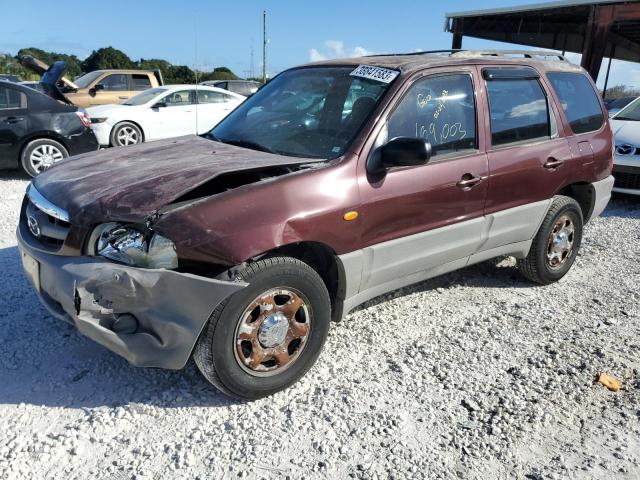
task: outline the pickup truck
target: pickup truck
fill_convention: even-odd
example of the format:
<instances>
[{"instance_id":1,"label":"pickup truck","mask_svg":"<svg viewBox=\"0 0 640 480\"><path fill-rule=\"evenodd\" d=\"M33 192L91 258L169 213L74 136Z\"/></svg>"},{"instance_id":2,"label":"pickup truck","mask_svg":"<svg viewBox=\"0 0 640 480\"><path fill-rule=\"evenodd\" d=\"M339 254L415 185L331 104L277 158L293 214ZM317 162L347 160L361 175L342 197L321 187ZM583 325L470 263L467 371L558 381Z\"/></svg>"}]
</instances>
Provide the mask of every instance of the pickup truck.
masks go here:
<instances>
[{"instance_id":1,"label":"pickup truck","mask_svg":"<svg viewBox=\"0 0 640 480\"><path fill-rule=\"evenodd\" d=\"M110 69L108 70L98 70L87 73L72 81L65 78L61 79L61 91L68 100L77 106L86 108L91 106L122 103L141 91L163 85L163 80L160 71L140 70ZM49 66L43 62L30 56L25 56L20 59L21 64L41 75L46 72Z\"/></svg>"}]
</instances>

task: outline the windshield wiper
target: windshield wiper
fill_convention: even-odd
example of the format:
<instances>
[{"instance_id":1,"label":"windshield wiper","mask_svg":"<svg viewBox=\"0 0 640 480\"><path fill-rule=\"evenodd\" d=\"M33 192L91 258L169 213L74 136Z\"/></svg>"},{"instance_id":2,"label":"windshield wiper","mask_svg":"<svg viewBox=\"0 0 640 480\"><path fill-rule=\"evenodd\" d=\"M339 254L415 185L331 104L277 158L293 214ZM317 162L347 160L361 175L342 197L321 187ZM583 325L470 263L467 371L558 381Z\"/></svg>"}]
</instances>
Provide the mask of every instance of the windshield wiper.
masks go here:
<instances>
[{"instance_id":1,"label":"windshield wiper","mask_svg":"<svg viewBox=\"0 0 640 480\"><path fill-rule=\"evenodd\" d=\"M229 140L225 139L217 139L223 143L237 146L251 149L265 152L275 154L276 152L270 148L253 141L247 140L237 140L233 139Z\"/></svg>"},{"instance_id":2,"label":"windshield wiper","mask_svg":"<svg viewBox=\"0 0 640 480\"><path fill-rule=\"evenodd\" d=\"M637 119L628 117L620 116L616 116L618 117L613 117L613 119L618 120L636 121L640 121L640 119Z\"/></svg>"}]
</instances>

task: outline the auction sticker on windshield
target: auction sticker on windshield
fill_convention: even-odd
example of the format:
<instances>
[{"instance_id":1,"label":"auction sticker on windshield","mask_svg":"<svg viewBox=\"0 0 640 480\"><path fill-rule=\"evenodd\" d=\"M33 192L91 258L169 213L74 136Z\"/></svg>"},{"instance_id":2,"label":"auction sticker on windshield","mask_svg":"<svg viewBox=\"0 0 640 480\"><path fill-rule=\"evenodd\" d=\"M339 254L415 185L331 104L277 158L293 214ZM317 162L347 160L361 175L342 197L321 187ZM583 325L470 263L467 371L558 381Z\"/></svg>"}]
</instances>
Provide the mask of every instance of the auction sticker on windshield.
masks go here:
<instances>
[{"instance_id":1,"label":"auction sticker on windshield","mask_svg":"<svg viewBox=\"0 0 640 480\"><path fill-rule=\"evenodd\" d=\"M399 72L395 70L374 66L365 65L359 65L355 70L350 73L351 76L354 76L368 79L388 84L392 81L398 76Z\"/></svg>"}]
</instances>

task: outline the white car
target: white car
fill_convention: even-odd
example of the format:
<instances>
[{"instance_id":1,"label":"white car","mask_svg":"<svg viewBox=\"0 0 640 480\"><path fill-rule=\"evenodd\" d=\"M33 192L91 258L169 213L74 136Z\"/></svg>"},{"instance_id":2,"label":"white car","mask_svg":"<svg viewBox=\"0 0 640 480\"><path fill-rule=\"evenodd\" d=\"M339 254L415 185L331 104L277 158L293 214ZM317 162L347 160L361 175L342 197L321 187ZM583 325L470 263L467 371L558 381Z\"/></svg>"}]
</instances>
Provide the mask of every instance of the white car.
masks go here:
<instances>
[{"instance_id":1,"label":"white car","mask_svg":"<svg viewBox=\"0 0 640 480\"><path fill-rule=\"evenodd\" d=\"M613 171L615 181L613 191L640 196L640 97L616 113L610 120L611 127L615 138L615 157Z\"/></svg>"},{"instance_id":2,"label":"white car","mask_svg":"<svg viewBox=\"0 0 640 480\"><path fill-rule=\"evenodd\" d=\"M100 144L104 146L126 146L156 140L191 134L202 134L210 130L243 101L245 97L219 88L190 85L172 85L148 89L118 105L104 105L87 108L86 110L91 120L91 126Z\"/></svg>"}]
</instances>

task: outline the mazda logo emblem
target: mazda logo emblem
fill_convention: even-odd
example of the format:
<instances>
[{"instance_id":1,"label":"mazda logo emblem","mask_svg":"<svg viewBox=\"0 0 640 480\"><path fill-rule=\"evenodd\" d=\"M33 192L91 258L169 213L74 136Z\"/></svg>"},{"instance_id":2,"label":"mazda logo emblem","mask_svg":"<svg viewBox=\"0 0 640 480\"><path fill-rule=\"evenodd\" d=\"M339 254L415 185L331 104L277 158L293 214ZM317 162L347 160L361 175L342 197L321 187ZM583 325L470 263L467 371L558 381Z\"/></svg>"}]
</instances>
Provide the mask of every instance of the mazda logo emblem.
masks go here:
<instances>
[{"instance_id":1,"label":"mazda logo emblem","mask_svg":"<svg viewBox=\"0 0 640 480\"><path fill-rule=\"evenodd\" d=\"M628 155L634 153L635 153L636 147L630 145L624 144L625 145L620 145L616 146L616 153L620 155Z\"/></svg>"},{"instance_id":2,"label":"mazda logo emblem","mask_svg":"<svg viewBox=\"0 0 640 480\"><path fill-rule=\"evenodd\" d=\"M37 220L34 216L30 215L28 215L27 220L29 229L31 232L35 237L39 237L41 236L41 232L40 227Z\"/></svg>"}]
</instances>

